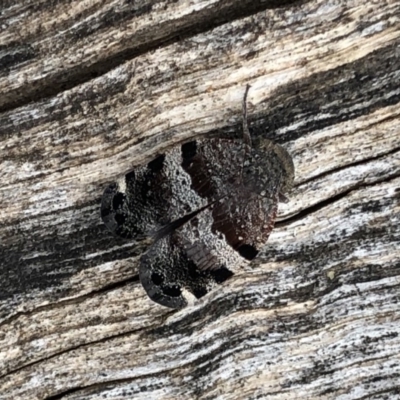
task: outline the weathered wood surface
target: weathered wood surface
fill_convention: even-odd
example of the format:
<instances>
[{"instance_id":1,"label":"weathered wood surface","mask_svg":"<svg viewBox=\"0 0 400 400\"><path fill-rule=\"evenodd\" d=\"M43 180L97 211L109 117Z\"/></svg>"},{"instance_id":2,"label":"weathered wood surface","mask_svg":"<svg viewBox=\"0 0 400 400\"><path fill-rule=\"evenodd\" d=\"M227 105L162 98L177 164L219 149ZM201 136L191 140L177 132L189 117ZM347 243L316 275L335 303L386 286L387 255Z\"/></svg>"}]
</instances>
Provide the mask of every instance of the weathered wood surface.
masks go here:
<instances>
[{"instance_id":1,"label":"weathered wood surface","mask_svg":"<svg viewBox=\"0 0 400 400\"><path fill-rule=\"evenodd\" d=\"M70 1L4 0L0 5L0 266L0 399L393 399L400 398L400 121L400 1L315 0L279 6L278 2L225 0L183 1ZM253 135L264 135L283 144L294 157L297 178L290 202L281 206L280 220L270 238L262 258L251 270L240 273L193 307L174 312L149 301L136 276L139 246L110 236L98 218L102 191L109 182L171 145L199 135L240 135L241 101L245 84L250 82L250 124Z\"/></svg>"}]
</instances>

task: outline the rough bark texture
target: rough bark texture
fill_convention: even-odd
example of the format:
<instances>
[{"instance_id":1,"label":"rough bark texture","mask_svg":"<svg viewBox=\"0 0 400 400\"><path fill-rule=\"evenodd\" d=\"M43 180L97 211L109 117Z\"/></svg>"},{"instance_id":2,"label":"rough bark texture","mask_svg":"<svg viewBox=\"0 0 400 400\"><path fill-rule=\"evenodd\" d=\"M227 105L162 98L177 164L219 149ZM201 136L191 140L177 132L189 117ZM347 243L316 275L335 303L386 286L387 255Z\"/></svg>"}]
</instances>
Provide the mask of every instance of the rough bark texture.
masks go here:
<instances>
[{"instance_id":1,"label":"rough bark texture","mask_svg":"<svg viewBox=\"0 0 400 400\"><path fill-rule=\"evenodd\" d=\"M155 1L3 0L0 5L0 386L0 399L384 399L400 399L400 125L400 2L396 0L313 0L309 2L237 0ZM201 135L240 135L241 101L245 85L251 84L249 117L252 134L268 137L284 145L293 156L296 169L295 187L289 202L280 207L279 221L260 260L193 306L177 312L162 308L149 300L138 282L137 261L142 249L134 243L110 236L99 218L99 205L104 186L173 144Z\"/></svg>"}]
</instances>

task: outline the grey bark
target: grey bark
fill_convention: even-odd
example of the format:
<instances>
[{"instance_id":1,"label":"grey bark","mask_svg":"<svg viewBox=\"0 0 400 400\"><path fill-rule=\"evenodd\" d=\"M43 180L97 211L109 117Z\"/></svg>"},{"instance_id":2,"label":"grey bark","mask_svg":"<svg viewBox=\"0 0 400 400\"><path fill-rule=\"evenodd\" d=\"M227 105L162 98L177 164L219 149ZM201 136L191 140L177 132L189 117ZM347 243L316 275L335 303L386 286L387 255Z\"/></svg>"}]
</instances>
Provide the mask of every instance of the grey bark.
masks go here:
<instances>
[{"instance_id":1,"label":"grey bark","mask_svg":"<svg viewBox=\"0 0 400 400\"><path fill-rule=\"evenodd\" d=\"M399 295L400 273L400 104L400 3L396 1L317 0L297 2L213 0L180 1L7 1L0 5L0 306L0 399L400 399L400 316ZM241 132L241 100L246 83L251 84L249 119L251 132L281 143L293 156L297 175L289 203L280 205L279 220L259 260L194 305L176 312L150 302L139 283L136 264L143 249L135 243L112 237L99 218L100 197L107 184L171 146L197 136L238 136Z\"/></svg>"}]
</instances>

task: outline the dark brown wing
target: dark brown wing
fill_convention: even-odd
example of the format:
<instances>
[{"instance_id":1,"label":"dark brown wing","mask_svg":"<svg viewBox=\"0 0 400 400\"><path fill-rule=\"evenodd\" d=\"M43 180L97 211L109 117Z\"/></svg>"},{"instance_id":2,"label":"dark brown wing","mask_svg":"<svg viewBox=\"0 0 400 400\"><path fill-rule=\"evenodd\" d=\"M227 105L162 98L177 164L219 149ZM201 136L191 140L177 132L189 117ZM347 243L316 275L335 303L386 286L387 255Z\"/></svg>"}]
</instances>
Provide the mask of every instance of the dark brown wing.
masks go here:
<instances>
[{"instance_id":1,"label":"dark brown wing","mask_svg":"<svg viewBox=\"0 0 400 400\"><path fill-rule=\"evenodd\" d=\"M217 202L213 210L213 229L223 234L228 244L244 258L250 260L254 258L267 240L275 222L280 191L285 178L286 168L273 146L259 150L250 148L242 142L220 139L214 139L205 141L190 142L185 149L182 145L182 165L185 171L190 175L192 182L192 188L201 196L209 201L222 200Z\"/></svg>"},{"instance_id":2,"label":"dark brown wing","mask_svg":"<svg viewBox=\"0 0 400 400\"><path fill-rule=\"evenodd\" d=\"M265 244L274 225L277 212L277 196L271 199L263 197L254 193L245 193L238 191L236 198L228 198L222 203L217 205L213 210L214 223L213 228L217 231L222 232L230 246L240 254L244 258L248 260L254 259L260 250Z\"/></svg>"},{"instance_id":3,"label":"dark brown wing","mask_svg":"<svg viewBox=\"0 0 400 400\"><path fill-rule=\"evenodd\" d=\"M156 241L141 258L140 269L140 280L151 300L168 307L181 308L187 305L186 293L191 293L196 299L204 296L215 284L223 282L233 274L227 266L234 268L241 264L241 257L250 260L256 256L260 247L265 243L274 224L282 176L278 167L269 178L269 166L279 167L279 163L265 162L264 154L259 154L251 149L251 143L244 106L244 130L249 139L246 143L217 139L205 141L192 141L181 146L182 168L190 176L191 182L190 189L206 200L207 206L182 215L159 230L155 235Z\"/></svg>"}]
</instances>

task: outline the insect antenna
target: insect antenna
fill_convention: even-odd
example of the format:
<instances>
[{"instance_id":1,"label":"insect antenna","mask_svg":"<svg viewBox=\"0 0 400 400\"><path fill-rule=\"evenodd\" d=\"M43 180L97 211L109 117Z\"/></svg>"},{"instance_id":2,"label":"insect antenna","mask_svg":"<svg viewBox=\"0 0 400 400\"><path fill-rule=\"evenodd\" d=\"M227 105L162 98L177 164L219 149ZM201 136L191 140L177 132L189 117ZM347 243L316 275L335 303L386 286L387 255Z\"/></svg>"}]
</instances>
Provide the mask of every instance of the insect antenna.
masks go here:
<instances>
[{"instance_id":1,"label":"insect antenna","mask_svg":"<svg viewBox=\"0 0 400 400\"><path fill-rule=\"evenodd\" d=\"M252 142L251 137L248 126L247 113L247 97L250 86L248 83L246 86L244 95L242 103L242 115L243 123L242 121L243 131L243 139L244 143L248 145L250 147L252 146Z\"/></svg>"},{"instance_id":2,"label":"insect antenna","mask_svg":"<svg viewBox=\"0 0 400 400\"><path fill-rule=\"evenodd\" d=\"M213 206L217 202L227 196L223 196L200 208L166 224L156 231L151 233L152 238L154 242L159 240L170 234L184 225L195 217L200 213L205 210Z\"/></svg>"}]
</instances>

